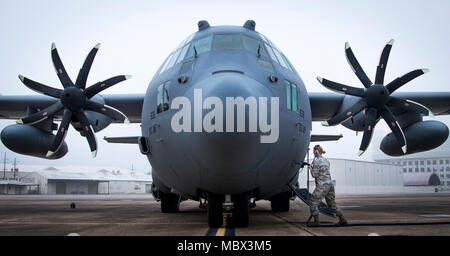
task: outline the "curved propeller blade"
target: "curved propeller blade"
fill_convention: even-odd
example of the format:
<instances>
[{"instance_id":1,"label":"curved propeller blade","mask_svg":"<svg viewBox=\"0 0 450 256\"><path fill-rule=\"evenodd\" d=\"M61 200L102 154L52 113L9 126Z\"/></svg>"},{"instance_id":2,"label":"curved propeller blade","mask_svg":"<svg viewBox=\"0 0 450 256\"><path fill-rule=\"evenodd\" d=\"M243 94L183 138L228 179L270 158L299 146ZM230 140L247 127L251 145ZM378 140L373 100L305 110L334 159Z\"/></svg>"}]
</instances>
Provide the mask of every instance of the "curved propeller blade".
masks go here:
<instances>
[{"instance_id":1,"label":"curved propeller blade","mask_svg":"<svg viewBox=\"0 0 450 256\"><path fill-rule=\"evenodd\" d=\"M75 115L80 122L80 123L82 127L83 134L84 134L87 140L93 157L95 158L97 153L97 140L90 123L87 117L84 112L80 111L81 112L76 112Z\"/></svg>"},{"instance_id":2,"label":"curved propeller blade","mask_svg":"<svg viewBox=\"0 0 450 256\"><path fill-rule=\"evenodd\" d=\"M98 113L104 114L112 119L126 124L130 124L130 122L126 116L123 113L116 109L106 105L102 104L89 100L86 102L86 106L85 109L94 111Z\"/></svg>"},{"instance_id":3,"label":"curved propeller blade","mask_svg":"<svg viewBox=\"0 0 450 256\"><path fill-rule=\"evenodd\" d=\"M399 77L394 80L387 85L386 86L386 87L391 94L399 88L405 84L418 77L430 71L427 69L417 69L406 74L401 77Z\"/></svg>"},{"instance_id":4,"label":"curved propeller blade","mask_svg":"<svg viewBox=\"0 0 450 256\"><path fill-rule=\"evenodd\" d=\"M433 113L427 108L424 106L416 102L410 100L406 100L399 98L393 97L391 96L389 100L386 104L389 106L401 108L401 109L409 111L417 112L426 116L434 117Z\"/></svg>"},{"instance_id":5,"label":"curved propeller blade","mask_svg":"<svg viewBox=\"0 0 450 256\"><path fill-rule=\"evenodd\" d=\"M346 42L345 47L345 51L348 62L356 75L366 88L369 88L372 84L371 80L368 77L360 65L355 56L348 42Z\"/></svg>"},{"instance_id":6,"label":"curved propeller blade","mask_svg":"<svg viewBox=\"0 0 450 256\"><path fill-rule=\"evenodd\" d=\"M322 122L323 127L324 126L332 126L340 124L346 121L363 110L367 107L367 105L366 101L361 99L351 107L339 114L326 121Z\"/></svg>"},{"instance_id":7,"label":"curved propeller blade","mask_svg":"<svg viewBox=\"0 0 450 256\"><path fill-rule=\"evenodd\" d=\"M390 40L386 45L384 48L380 57L379 65L378 65L376 73L375 84L383 84L384 82L385 72L389 56L394 40Z\"/></svg>"},{"instance_id":8,"label":"curved propeller blade","mask_svg":"<svg viewBox=\"0 0 450 256\"><path fill-rule=\"evenodd\" d=\"M131 79L131 76L127 75L119 75L121 76L117 76L113 77L101 82L97 82L97 83L89 87L85 90L85 94L88 99L89 99L97 94L102 91L112 86L125 80Z\"/></svg>"},{"instance_id":9,"label":"curved propeller blade","mask_svg":"<svg viewBox=\"0 0 450 256\"><path fill-rule=\"evenodd\" d=\"M55 43L52 44L51 55L54 67L57 73L58 77L62 84L64 88L71 87L75 86L74 85L67 73L61 60L57 50L56 47Z\"/></svg>"},{"instance_id":10,"label":"curved propeller blade","mask_svg":"<svg viewBox=\"0 0 450 256\"><path fill-rule=\"evenodd\" d=\"M72 116L72 112L71 111L66 109L64 112L62 120L57 133L53 141L52 145L46 155L47 159L49 157L59 150L59 149L63 143L67 133Z\"/></svg>"},{"instance_id":11,"label":"curved propeller blade","mask_svg":"<svg viewBox=\"0 0 450 256\"><path fill-rule=\"evenodd\" d=\"M86 58L84 63L78 74L75 85L79 88L84 89L85 89L88 75L97 52L101 44L99 43L91 50Z\"/></svg>"},{"instance_id":12,"label":"curved propeller blade","mask_svg":"<svg viewBox=\"0 0 450 256\"><path fill-rule=\"evenodd\" d=\"M41 94L57 98L59 98L62 92L62 90L50 87L46 85L36 82L21 75L18 75L19 78L25 86L26 86L30 89Z\"/></svg>"},{"instance_id":13,"label":"curved propeller blade","mask_svg":"<svg viewBox=\"0 0 450 256\"><path fill-rule=\"evenodd\" d=\"M383 118L393 133L403 152L403 153L407 153L407 148L406 139L402 130L391 111L386 107L384 106L380 111L380 113Z\"/></svg>"},{"instance_id":14,"label":"curved propeller blade","mask_svg":"<svg viewBox=\"0 0 450 256\"><path fill-rule=\"evenodd\" d=\"M50 116L54 115L57 112L64 108L63 107L62 102L58 101L46 108L38 112L24 118L18 120L15 122L19 124L32 125L38 123L46 119Z\"/></svg>"},{"instance_id":15,"label":"curved propeller blade","mask_svg":"<svg viewBox=\"0 0 450 256\"><path fill-rule=\"evenodd\" d=\"M357 96L362 97L364 96L364 89L360 88L357 88L345 85L328 80L318 76L317 79L323 86L332 91L349 95Z\"/></svg>"},{"instance_id":16,"label":"curved propeller blade","mask_svg":"<svg viewBox=\"0 0 450 256\"><path fill-rule=\"evenodd\" d=\"M365 125L365 129L364 131L362 140L358 154L358 156L361 156L366 150L368 146L369 145L373 135L373 131L376 123L378 111L374 108L369 108L366 112Z\"/></svg>"}]
</instances>

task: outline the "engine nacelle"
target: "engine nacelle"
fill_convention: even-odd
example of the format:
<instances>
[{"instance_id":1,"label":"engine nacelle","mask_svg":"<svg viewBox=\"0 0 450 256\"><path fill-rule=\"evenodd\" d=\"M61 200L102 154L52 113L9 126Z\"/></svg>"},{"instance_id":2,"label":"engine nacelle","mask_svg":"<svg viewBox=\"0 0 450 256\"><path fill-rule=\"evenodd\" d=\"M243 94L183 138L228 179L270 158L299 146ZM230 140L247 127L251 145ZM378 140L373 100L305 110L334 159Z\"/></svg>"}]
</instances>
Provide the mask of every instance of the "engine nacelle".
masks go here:
<instances>
[{"instance_id":1,"label":"engine nacelle","mask_svg":"<svg viewBox=\"0 0 450 256\"><path fill-rule=\"evenodd\" d=\"M112 120L108 116L92 111L85 111L86 114L91 124L94 131L94 132L98 132L104 129L111 124ZM90 99L91 100L101 104L105 104L104 100L101 96L97 95Z\"/></svg>"},{"instance_id":2,"label":"engine nacelle","mask_svg":"<svg viewBox=\"0 0 450 256\"><path fill-rule=\"evenodd\" d=\"M14 124L15 125L10 125L4 128L1 133L1 139L4 145L9 149L14 152L25 155L48 159L58 159L64 156L68 152L68 148L66 143L64 142L57 152L56 152L48 158L46 156L55 136L51 133L46 132L33 126Z\"/></svg>"},{"instance_id":3,"label":"engine nacelle","mask_svg":"<svg viewBox=\"0 0 450 256\"><path fill-rule=\"evenodd\" d=\"M407 143L407 154L417 153L430 150L435 148L439 146L447 140L449 133L449 129L444 123L437 121L432 120L430 121L425 121L419 122L412 124L407 127L403 128L403 130ZM390 133L384 137L380 145L380 149L386 154L392 156L400 156L404 155L396 139L392 133Z\"/></svg>"},{"instance_id":4,"label":"engine nacelle","mask_svg":"<svg viewBox=\"0 0 450 256\"><path fill-rule=\"evenodd\" d=\"M360 113L356 115L352 118L342 123L343 126L351 130L356 131L364 131L365 116L363 112L360 112ZM341 113L346 110L360 100L360 98L358 97L350 96L346 95L342 103L340 108L336 114Z\"/></svg>"}]
</instances>

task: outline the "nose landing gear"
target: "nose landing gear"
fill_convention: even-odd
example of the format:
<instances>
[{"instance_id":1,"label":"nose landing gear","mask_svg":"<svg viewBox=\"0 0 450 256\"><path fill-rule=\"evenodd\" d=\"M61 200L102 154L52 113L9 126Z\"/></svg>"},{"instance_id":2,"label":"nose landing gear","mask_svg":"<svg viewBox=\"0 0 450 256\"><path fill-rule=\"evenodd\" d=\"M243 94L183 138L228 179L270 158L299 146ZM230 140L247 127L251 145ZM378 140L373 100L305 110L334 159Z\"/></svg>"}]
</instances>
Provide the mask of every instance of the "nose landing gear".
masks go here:
<instances>
[{"instance_id":1,"label":"nose landing gear","mask_svg":"<svg viewBox=\"0 0 450 256\"><path fill-rule=\"evenodd\" d=\"M248 193L244 193L239 195L218 195L211 193L207 193L208 207L207 211L208 219L208 223L211 228L229 227L247 227L249 220L249 197Z\"/></svg>"}]
</instances>

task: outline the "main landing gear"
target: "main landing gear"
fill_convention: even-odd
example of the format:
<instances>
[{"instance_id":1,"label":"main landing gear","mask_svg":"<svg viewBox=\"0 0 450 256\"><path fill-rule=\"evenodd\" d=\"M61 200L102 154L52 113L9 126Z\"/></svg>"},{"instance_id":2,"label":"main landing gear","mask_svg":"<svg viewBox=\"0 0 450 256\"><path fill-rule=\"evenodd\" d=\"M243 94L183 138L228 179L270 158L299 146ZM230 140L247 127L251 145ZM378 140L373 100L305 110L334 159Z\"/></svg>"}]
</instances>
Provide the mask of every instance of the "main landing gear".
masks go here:
<instances>
[{"instance_id":1,"label":"main landing gear","mask_svg":"<svg viewBox=\"0 0 450 256\"><path fill-rule=\"evenodd\" d=\"M179 205L181 201L181 196L171 193L167 193L160 191L159 192L159 197L161 201L161 211L164 213L170 213L179 212Z\"/></svg>"}]
</instances>

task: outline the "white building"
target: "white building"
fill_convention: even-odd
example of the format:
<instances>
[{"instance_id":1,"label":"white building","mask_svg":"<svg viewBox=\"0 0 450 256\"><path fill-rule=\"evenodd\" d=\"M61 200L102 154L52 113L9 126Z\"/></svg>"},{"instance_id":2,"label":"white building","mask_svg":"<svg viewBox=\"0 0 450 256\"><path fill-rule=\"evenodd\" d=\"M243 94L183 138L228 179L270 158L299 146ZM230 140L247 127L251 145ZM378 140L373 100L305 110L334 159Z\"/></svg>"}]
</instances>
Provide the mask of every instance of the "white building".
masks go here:
<instances>
[{"instance_id":1,"label":"white building","mask_svg":"<svg viewBox=\"0 0 450 256\"><path fill-rule=\"evenodd\" d=\"M27 170L16 173L16 179L8 179L0 181L0 194L28 194L32 193L47 194L123 194L150 193L152 181L151 176L128 170L115 168L111 170L103 169L99 170L95 167L75 166L57 167L59 168L38 166L23 166L22 170Z\"/></svg>"},{"instance_id":2,"label":"white building","mask_svg":"<svg viewBox=\"0 0 450 256\"><path fill-rule=\"evenodd\" d=\"M378 163L385 163L394 164L402 167L403 173L434 173L439 176L441 182L441 186L450 187L450 141L448 138L447 141L437 148L433 150L424 152L407 155L399 157L392 157L388 156L383 153L378 149L374 151L374 160Z\"/></svg>"},{"instance_id":3,"label":"white building","mask_svg":"<svg viewBox=\"0 0 450 256\"><path fill-rule=\"evenodd\" d=\"M330 170L333 181L335 185L336 194L384 194L407 193L422 193L435 192L435 186L422 186L408 187L404 186L404 182L402 166L382 163L341 159L334 159L330 158ZM300 172L299 183L302 188L306 187L307 174L306 167ZM314 191L315 185L314 178L309 175L310 191Z\"/></svg>"}]
</instances>

